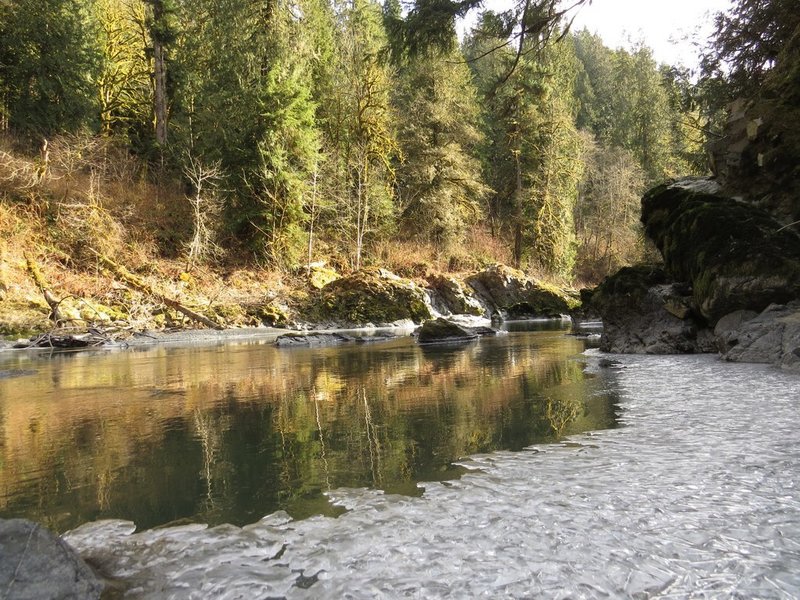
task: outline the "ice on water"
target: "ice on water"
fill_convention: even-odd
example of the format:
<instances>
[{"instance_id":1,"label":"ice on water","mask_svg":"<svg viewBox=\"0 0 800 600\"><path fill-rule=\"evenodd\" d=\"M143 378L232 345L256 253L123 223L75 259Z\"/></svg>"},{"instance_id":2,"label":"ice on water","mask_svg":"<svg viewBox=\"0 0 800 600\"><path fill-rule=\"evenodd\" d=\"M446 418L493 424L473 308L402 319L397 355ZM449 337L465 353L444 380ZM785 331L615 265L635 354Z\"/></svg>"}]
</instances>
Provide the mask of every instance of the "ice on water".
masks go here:
<instances>
[{"instance_id":1,"label":"ice on water","mask_svg":"<svg viewBox=\"0 0 800 600\"><path fill-rule=\"evenodd\" d=\"M621 395L621 428L576 436L557 445L539 445L519 453L503 452L465 459L463 465L474 470L457 481L427 484L421 497L392 496L373 490L335 490L330 499L349 510L339 518L315 517L297 522L278 512L244 528L188 526L133 533L133 524L119 521L87 524L66 535L66 539L110 575L126 582L130 598L525 598L731 598L795 598L800 596L800 379L763 366L722 364L712 357L613 357L613 368L598 368L599 356L586 357Z\"/></svg>"}]
</instances>

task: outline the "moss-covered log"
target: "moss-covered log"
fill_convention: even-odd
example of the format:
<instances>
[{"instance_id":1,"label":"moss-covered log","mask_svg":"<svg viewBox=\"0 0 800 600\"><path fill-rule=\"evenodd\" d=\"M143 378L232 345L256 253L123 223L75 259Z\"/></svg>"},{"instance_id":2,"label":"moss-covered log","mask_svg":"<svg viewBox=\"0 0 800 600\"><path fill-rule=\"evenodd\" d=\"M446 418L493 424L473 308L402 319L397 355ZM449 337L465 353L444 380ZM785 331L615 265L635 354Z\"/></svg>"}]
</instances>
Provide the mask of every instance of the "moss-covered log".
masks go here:
<instances>
[{"instance_id":1,"label":"moss-covered log","mask_svg":"<svg viewBox=\"0 0 800 600\"><path fill-rule=\"evenodd\" d=\"M155 299L160 303L170 308L179 312L192 320L200 323L214 329L224 329L222 325L168 297L158 292L143 280L132 273L124 267L93 249L88 248L98 259L104 268L110 272L115 278L128 287L145 294Z\"/></svg>"},{"instance_id":2,"label":"moss-covered log","mask_svg":"<svg viewBox=\"0 0 800 600\"><path fill-rule=\"evenodd\" d=\"M61 316L59 310L60 301L54 295L47 281L43 275L37 262L29 253L25 253L26 267L34 282L42 294L51 311L49 317L54 323L58 324L61 320Z\"/></svg>"}]
</instances>

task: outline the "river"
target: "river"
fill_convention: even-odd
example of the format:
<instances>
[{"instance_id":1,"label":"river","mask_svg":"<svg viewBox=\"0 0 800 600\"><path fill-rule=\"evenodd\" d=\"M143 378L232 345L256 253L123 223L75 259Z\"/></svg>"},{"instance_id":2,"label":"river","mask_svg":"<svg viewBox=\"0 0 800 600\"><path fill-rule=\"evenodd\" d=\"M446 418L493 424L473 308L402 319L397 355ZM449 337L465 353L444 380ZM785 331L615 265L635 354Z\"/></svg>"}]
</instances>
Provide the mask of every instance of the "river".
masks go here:
<instances>
[{"instance_id":1,"label":"river","mask_svg":"<svg viewBox=\"0 0 800 600\"><path fill-rule=\"evenodd\" d=\"M593 598L616 597L711 598L797 598L800 594L800 434L798 430L800 379L765 366L725 364L710 356L645 357L600 355L563 331L514 331L462 347L420 349L410 339L318 349L277 349L266 338L235 343L86 354L0 356L0 476L0 516L27 516L65 533L67 539L132 597L153 598L437 598Z\"/></svg>"}]
</instances>

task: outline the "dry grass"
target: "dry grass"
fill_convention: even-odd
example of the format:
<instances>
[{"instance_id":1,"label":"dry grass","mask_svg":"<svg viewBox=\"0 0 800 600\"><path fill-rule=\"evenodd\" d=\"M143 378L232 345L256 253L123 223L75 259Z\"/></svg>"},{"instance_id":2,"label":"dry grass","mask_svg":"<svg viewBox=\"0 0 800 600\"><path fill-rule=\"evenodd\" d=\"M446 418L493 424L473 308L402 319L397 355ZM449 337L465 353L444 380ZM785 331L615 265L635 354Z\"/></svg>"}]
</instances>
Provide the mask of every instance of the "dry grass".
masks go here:
<instances>
[{"instance_id":1,"label":"dry grass","mask_svg":"<svg viewBox=\"0 0 800 600\"><path fill-rule=\"evenodd\" d=\"M140 329L178 324L179 316L164 309L155 298L127 288L101 267L94 251L104 254L134 273L156 292L230 325L252 325L259 308L280 300L300 305L308 300L308 284L306 272L263 268L239 246L229 248L222 260L190 265L182 252L192 233L192 210L178 177L149 173L144 163L130 156L125 149L99 137L71 136L52 140L42 152L26 155L14 149L9 140L0 139L0 335L46 329L49 309L25 267L25 251L31 254L58 300L87 299L124 314L127 326ZM371 264L389 269L399 275L420 280L440 273L465 274L495 263L512 263L510 240L493 236L483 225L475 225L461 243L445 248L402 238L381 242L371 249ZM348 251L330 240L317 239L314 258L326 257L329 265L345 275L349 269Z\"/></svg>"},{"instance_id":2,"label":"dry grass","mask_svg":"<svg viewBox=\"0 0 800 600\"><path fill-rule=\"evenodd\" d=\"M376 255L380 265L400 275L413 278L425 276L432 273L451 273L456 274L476 271L486 266L497 263L510 264L511 256L507 241L493 235L481 226L476 226L468 232L463 241L448 248L442 248L430 243L424 243L411 240L391 240L380 243L377 247Z\"/></svg>"}]
</instances>

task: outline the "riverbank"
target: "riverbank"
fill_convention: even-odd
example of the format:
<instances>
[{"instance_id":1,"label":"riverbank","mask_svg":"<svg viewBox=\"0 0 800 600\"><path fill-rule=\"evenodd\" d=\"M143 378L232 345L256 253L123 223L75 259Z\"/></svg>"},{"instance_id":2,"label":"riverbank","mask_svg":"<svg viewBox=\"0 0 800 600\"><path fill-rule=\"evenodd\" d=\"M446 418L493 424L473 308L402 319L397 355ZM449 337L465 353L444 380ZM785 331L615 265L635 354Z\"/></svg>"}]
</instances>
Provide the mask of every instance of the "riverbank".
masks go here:
<instances>
[{"instance_id":1,"label":"riverbank","mask_svg":"<svg viewBox=\"0 0 800 600\"><path fill-rule=\"evenodd\" d=\"M26 308L36 313L36 319L27 321L32 330L26 338L13 340L13 307L22 303L13 297L4 302L7 341L3 344L6 348L51 347L68 348L144 344L161 342L224 339L275 334L283 332L394 328L410 329L441 316L464 322L538 318L566 318L581 305L577 292L561 288L501 264L494 264L477 271L459 274L430 273L414 278L403 278L383 268L366 268L345 275L320 265L310 266L304 274L278 292L265 293L243 286L229 288L227 301L212 301L198 294L207 287L194 283L166 293L164 283L151 275L148 280L129 275L118 282L113 271L105 274L126 291L127 305L110 305L110 298L62 296L58 301L50 286L41 286L39 291L53 306L44 301ZM136 306L137 319L131 307L134 291L148 299L148 303Z\"/></svg>"}]
</instances>

